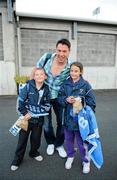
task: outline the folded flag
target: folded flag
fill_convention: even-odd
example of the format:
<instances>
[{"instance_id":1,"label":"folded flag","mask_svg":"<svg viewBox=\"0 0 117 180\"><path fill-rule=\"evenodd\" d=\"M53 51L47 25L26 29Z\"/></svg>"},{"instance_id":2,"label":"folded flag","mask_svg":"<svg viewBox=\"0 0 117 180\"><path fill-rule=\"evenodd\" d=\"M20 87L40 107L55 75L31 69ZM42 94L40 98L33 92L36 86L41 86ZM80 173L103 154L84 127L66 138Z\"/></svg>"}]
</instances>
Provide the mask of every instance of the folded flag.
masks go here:
<instances>
[{"instance_id":1,"label":"folded flag","mask_svg":"<svg viewBox=\"0 0 117 180\"><path fill-rule=\"evenodd\" d=\"M99 135L97 123L95 115L92 109L88 106L84 107L78 114L78 123L81 136L83 140L84 141L88 142L88 154L96 166L96 167L100 169L103 164L103 155L102 151L101 142L99 138L100 137Z\"/></svg>"}]
</instances>

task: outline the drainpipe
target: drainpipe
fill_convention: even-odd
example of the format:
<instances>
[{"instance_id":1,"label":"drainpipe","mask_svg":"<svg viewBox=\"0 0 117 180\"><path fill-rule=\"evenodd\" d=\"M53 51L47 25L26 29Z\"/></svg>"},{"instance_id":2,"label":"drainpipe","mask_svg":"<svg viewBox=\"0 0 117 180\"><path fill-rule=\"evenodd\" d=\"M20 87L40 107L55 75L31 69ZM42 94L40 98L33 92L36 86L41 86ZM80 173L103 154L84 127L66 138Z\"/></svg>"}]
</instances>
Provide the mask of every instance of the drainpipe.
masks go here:
<instances>
[{"instance_id":1,"label":"drainpipe","mask_svg":"<svg viewBox=\"0 0 117 180\"><path fill-rule=\"evenodd\" d=\"M8 22L11 22L12 24L13 20L13 7L12 0L7 0L7 12Z\"/></svg>"},{"instance_id":2,"label":"drainpipe","mask_svg":"<svg viewBox=\"0 0 117 180\"><path fill-rule=\"evenodd\" d=\"M16 16L16 50L17 54L16 55L16 74L19 74L20 76L21 62L21 54L20 41L20 33L19 20L19 16Z\"/></svg>"}]
</instances>

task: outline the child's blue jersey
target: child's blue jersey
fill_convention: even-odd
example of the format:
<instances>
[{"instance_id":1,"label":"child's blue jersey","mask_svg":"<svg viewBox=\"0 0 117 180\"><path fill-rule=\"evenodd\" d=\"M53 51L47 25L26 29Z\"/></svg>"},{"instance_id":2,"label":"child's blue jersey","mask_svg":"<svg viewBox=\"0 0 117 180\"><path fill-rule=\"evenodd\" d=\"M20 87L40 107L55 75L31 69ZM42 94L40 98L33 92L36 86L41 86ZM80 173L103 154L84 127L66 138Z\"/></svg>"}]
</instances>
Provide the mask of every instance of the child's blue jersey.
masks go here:
<instances>
[{"instance_id":1,"label":"child's blue jersey","mask_svg":"<svg viewBox=\"0 0 117 180\"><path fill-rule=\"evenodd\" d=\"M39 90L36 88L35 81L33 80L29 80L25 85L20 91L18 98L18 110L20 113L20 114L24 115L28 113L30 113L31 117L38 118L42 116L44 116L48 115L48 112L50 108L50 92L48 86L45 84L43 84L41 88Z\"/></svg>"},{"instance_id":2,"label":"child's blue jersey","mask_svg":"<svg viewBox=\"0 0 117 180\"><path fill-rule=\"evenodd\" d=\"M58 99L59 104L63 106L64 108L64 118L63 116L64 121L63 122L64 126L70 130L78 130L78 125L73 119L73 105L67 102L66 99L67 97L72 96L77 97L81 97L83 105L85 104L91 107L94 112L95 106L96 108L96 103L94 93L90 84L81 76L79 81L78 81L74 83L70 77L66 80L64 82L61 87L59 92Z\"/></svg>"}]
</instances>

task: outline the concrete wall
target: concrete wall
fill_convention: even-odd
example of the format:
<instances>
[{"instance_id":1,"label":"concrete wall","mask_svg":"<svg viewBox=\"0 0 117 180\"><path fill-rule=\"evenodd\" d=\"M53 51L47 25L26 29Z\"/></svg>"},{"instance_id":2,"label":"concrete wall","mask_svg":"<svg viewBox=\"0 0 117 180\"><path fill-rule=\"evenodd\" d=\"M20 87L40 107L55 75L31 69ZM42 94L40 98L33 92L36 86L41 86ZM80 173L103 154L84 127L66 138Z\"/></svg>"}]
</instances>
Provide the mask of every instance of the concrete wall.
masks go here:
<instances>
[{"instance_id":1,"label":"concrete wall","mask_svg":"<svg viewBox=\"0 0 117 180\"><path fill-rule=\"evenodd\" d=\"M0 2L0 7L1 25L2 37L1 46L3 47L2 56L3 58L0 59L0 95L11 95L16 94L16 86L14 81L15 71L15 51L16 51L15 47L15 43L14 39L15 35L14 30L14 24L8 22L7 18L7 14L6 3L2 2Z\"/></svg>"},{"instance_id":2,"label":"concrete wall","mask_svg":"<svg viewBox=\"0 0 117 180\"><path fill-rule=\"evenodd\" d=\"M78 53L77 51L78 56L85 66L84 73L85 78L92 84L94 89L116 89L117 87L117 30L117 26L101 25L103 24L97 25L99 24L93 24L89 23L91 24L80 24L78 27L78 34L82 34L78 36Z\"/></svg>"},{"instance_id":3,"label":"concrete wall","mask_svg":"<svg viewBox=\"0 0 117 180\"><path fill-rule=\"evenodd\" d=\"M55 49L55 45L58 39L63 38L67 38L71 41L72 47L70 56L73 61L81 61L84 66L84 76L92 85L94 89L117 89L117 29L117 25L101 24L97 23L85 22L77 22L61 20L42 19L38 18L20 17L16 17L17 22L13 21L13 23L8 22L7 15L7 9L4 3L0 2L0 95L11 95L16 94L16 85L14 79L15 74L29 75L33 67L36 63L38 58L45 52L53 52Z\"/></svg>"},{"instance_id":4,"label":"concrete wall","mask_svg":"<svg viewBox=\"0 0 117 180\"><path fill-rule=\"evenodd\" d=\"M72 45L71 53L70 55L74 62L78 60L82 62L84 66L84 76L92 85L94 89L113 89L117 88L117 59L116 55L117 49L117 36L116 32L117 26L112 26L100 24L84 23L79 22L75 22L73 30L73 24L69 21L56 21L44 20L28 18L22 18L19 20L18 35L20 44L19 47L19 58L20 74L30 74L32 66L36 64L38 58L45 52L50 51L54 51L56 41L61 37L67 37L70 41Z\"/></svg>"}]
</instances>

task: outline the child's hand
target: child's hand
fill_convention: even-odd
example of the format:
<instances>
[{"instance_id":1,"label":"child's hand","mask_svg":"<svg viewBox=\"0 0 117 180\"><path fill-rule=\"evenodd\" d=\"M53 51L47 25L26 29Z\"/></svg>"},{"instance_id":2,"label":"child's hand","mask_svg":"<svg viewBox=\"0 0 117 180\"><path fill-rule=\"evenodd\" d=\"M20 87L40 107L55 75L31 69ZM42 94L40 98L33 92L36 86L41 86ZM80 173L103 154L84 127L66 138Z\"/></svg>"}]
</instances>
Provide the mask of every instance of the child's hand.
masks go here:
<instances>
[{"instance_id":1,"label":"child's hand","mask_svg":"<svg viewBox=\"0 0 117 180\"><path fill-rule=\"evenodd\" d=\"M69 96L66 100L68 103L72 104L76 101L75 100L74 96Z\"/></svg>"},{"instance_id":2,"label":"child's hand","mask_svg":"<svg viewBox=\"0 0 117 180\"><path fill-rule=\"evenodd\" d=\"M44 107L46 111L49 111L50 109L50 107L46 106Z\"/></svg>"},{"instance_id":3,"label":"child's hand","mask_svg":"<svg viewBox=\"0 0 117 180\"><path fill-rule=\"evenodd\" d=\"M28 121L30 118L31 120L31 117L29 113L27 113L24 117L24 119Z\"/></svg>"}]
</instances>

